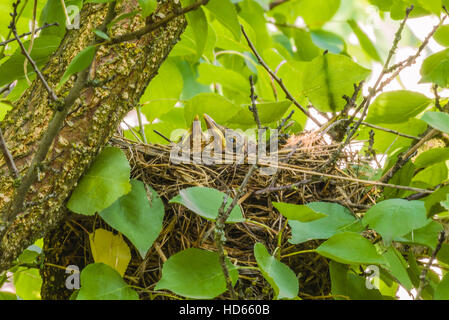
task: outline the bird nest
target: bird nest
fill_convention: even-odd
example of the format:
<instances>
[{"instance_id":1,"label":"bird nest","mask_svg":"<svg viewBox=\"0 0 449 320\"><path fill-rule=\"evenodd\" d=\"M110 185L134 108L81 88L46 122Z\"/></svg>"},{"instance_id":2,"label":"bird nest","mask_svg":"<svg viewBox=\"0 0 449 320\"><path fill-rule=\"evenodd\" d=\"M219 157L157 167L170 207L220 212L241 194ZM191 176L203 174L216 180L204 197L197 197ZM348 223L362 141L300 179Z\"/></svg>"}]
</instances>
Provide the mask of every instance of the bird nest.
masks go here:
<instances>
[{"instance_id":1,"label":"bird nest","mask_svg":"<svg viewBox=\"0 0 449 320\"><path fill-rule=\"evenodd\" d=\"M273 175L262 174L259 169L253 173L239 202L245 218L254 222L226 224L226 240L224 248L231 262L241 266L257 266L253 252L254 244L261 241L272 254L278 245L280 231L283 230L280 242L282 256L301 250L315 249L321 242L314 240L295 245L289 242L290 230L285 218L273 208L272 201L299 204L305 204L315 201L326 201L339 203L354 211L365 208L368 200L366 185L360 183L350 171L350 165L359 163L357 153L345 150L339 154L338 163L332 170L326 172L324 178L319 172L321 167L332 158L339 145L326 142L321 136L310 133L296 137L296 143L288 148L281 149L278 153L277 173ZM234 196L249 170L251 164L223 164L219 165L189 164L173 164L170 160L171 146L137 143L117 136L111 140L112 145L120 148L126 153L132 168L132 178L142 181L156 190L164 202L166 211L162 231L144 260L135 251L124 278L131 284L144 289L140 293L142 299L167 298L153 292L154 285L161 279L163 262L177 252L192 247L213 251L217 251L214 239L214 223L201 217L179 204L167 202L185 188L199 186L214 188ZM307 299L329 298L330 290L330 279L327 259L315 253L311 252L287 257L280 260L291 268L298 277L300 286L299 297ZM273 299L273 291L257 269L250 268L242 268L236 290L240 299ZM84 235L84 253L77 252L77 257L84 257L84 265L92 261L85 232L77 232ZM93 224L91 219L88 229L92 230L98 227L111 229L97 216ZM220 298L225 299L230 297L225 293Z\"/></svg>"}]
</instances>

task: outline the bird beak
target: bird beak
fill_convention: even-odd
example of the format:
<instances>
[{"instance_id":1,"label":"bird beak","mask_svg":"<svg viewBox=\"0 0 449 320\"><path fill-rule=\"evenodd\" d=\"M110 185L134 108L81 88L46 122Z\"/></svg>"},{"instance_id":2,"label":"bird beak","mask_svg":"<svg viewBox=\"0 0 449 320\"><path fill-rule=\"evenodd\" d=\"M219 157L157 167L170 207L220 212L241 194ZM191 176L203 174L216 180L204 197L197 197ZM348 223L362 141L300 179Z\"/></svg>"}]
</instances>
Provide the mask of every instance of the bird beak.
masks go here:
<instances>
[{"instance_id":1,"label":"bird beak","mask_svg":"<svg viewBox=\"0 0 449 320\"><path fill-rule=\"evenodd\" d=\"M222 146L225 147L226 145L225 135L224 128L216 123L209 115L205 114L203 114L203 117L206 124L207 129L213 131L214 135L219 137L222 143Z\"/></svg>"}]
</instances>

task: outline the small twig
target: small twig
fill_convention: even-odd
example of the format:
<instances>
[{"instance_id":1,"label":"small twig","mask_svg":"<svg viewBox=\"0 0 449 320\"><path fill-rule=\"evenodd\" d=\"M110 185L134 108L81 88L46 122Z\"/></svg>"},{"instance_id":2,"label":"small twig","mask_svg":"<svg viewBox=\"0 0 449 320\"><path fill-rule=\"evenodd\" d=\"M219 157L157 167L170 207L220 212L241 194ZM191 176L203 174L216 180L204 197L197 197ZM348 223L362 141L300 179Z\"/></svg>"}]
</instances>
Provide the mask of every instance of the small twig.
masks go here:
<instances>
[{"instance_id":1,"label":"small twig","mask_svg":"<svg viewBox=\"0 0 449 320\"><path fill-rule=\"evenodd\" d=\"M35 34L36 33L43 29L54 26L58 26L59 25L56 21L55 23L49 24L45 23L40 27L35 30ZM4 46L11 42L16 41L16 38L12 38L14 39L5 40L7 41L0 42L0 46ZM31 32L24 33L18 36L20 38L27 36L32 34L32 30Z\"/></svg>"},{"instance_id":2,"label":"small twig","mask_svg":"<svg viewBox=\"0 0 449 320\"><path fill-rule=\"evenodd\" d=\"M413 9L413 4L411 7L406 9L405 17L401 23L395 35L394 41L387 58L385 62L382 70L373 87L369 91L369 95L363 99L363 100L352 116L350 118L346 125L348 125L353 122L358 112L362 110L362 113L359 119L352 128L347 134L345 141L341 143L339 147L325 164L320 167L319 171L324 171L329 167L333 167L342 151L350 142L360 126L362 122L365 118L367 114L371 101L378 91L379 91L383 88L381 82L383 78L388 71L390 62L393 56L397 49L399 42L401 38L402 32L408 19L410 13ZM355 92L357 89L355 86Z\"/></svg>"},{"instance_id":3,"label":"small twig","mask_svg":"<svg viewBox=\"0 0 449 320\"><path fill-rule=\"evenodd\" d=\"M294 189L299 186L301 185L313 183L315 181L312 179L305 179L289 185L287 185L275 187L270 184L270 186L266 188L259 190L255 191L254 194L256 195L274 192L285 190ZM322 182L318 180L317 180L316 182Z\"/></svg>"},{"instance_id":4,"label":"small twig","mask_svg":"<svg viewBox=\"0 0 449 320\"><path fill-rule=\"evenodd\" d=\"M160 132L158 130L154 129L153 128L153 132L154 132L164 139L170 143L173 143L173 141L168 138Z\"/></svg>"},{"instance_id":5,"label":"small twig","mask_svg":"<svg viewBox=\"0 0 449 320\"><path fill-rule=\"evenodd\" d=\"M217 246L220 262L226 281L227 287L231 295L231 298L235 300L237 296L233 287L232 283L226 263L226 256L224 252L223 243L225 240L225 223L229 217L232 211L238 203L239 200L243 194L246 187L253 173L257 167L257 160L250 168L245 177L243 181L238 189L236 194L228 208L225 210L226 205L228 201L228 194L224 197L222 205L220 206L215 226L215 242Z\"/></svg>"},{"instance_id":6,"label":"small twig","mask_svg":"<svg viewBox=\"0 0 449 320\"><path fill-rule=\"evenodd\" d=\"M365 126L373 128L379 130L394 134L400 136L410 139L416 140L420 140L422 138L414 136L405 134L394 130L382 127L365 122L362 121L361 124Z\"/></svg>"},{"instance_id":7,"label":"small twig","mask_svg":"<svg viewBox=\"0 0 449 320\"><path fill-rule=\"evenodd\" d=\"M139 126L139 132L141 136L144 143L147 144L147 141L144 129L142 118L142 116L140 104L139 103L136 107L137 114Z\"/></svg>"},{"instance_id":8,"label":"small twig","mask_svg":"<svg viewBox=\"0 0 449 320\"><path fill-rule=\"evenodd\" d=\"M16 26L17 8L21 0L17 0L13 5L14 10L12 14L12 20L9 26L14 36L20 47L22 52L30 63L35 71L37 75L42 82L50 97L54 102L58 102L58 99L56 95L52 89L50 87L45 79L34 61L28 53L22 42L19 37L18 33L17 32Z\"/></svg>"},{"instance_id":9,"label":"small twig","mask_svg":"<svg viewBox=\"0 0 449 320\"><path fill-rule=\"evenodd\" d=\"M420 146L421 146L426 142L431 139L436 135L438 134L438 130L434 129L431 129L421 138L414 144L409 148L405 154L400 156L393 167L388 170L379 180L381 182L387 182L393 177L395 173L405 165L409 159L413 156Z\"/></svg>"},{"instance_id":10,"label":"small twig","mask_svg":"<svg viewBox=\"0 0 449 320\"><path fill-rule=\"evenodd\" d=\"M134 32L128 33L111 39L103 44L112 45L127 41L129 41L140 38L144 35L149 33L165 25L169 22L176 18L189 12L195 10L199 7L207 4L209 0L200 0L190 5L176 11L168 15L164 18L146 26L145 27Z\"/></svg>"},{"instance_id":11,"label":"small twig","mask_svg":"<svg viewBox=\"0 0 449 320\"><path fill-rule=\"evenodd\" d=\"M261 57L258 52L254 45L249 38L243 26L241 26L242 32L250 48L256 57L259 63L269 74L279 85L286 95L286 98L289 100L306 115L317 125L321 127L321 123L311 115L309 111L304 108L293 96L285 86L283 82L271 69L265 62Z\"/></svg>"},{"instance_id":12,"label":"small twig","mask_svg":"<svg viewBox=\"0 0 449 320\"><path fill-rule=\"evenodd\" d=\"M35 38L36 30L36 26L37 6L37 0L34 0L33 11L32 27L30 43L28 47L28 55L31 55L31 52L33 48ZM25 78L27 81L28 85L31 85L31 82L28 76L27 65L29 60L25 59L24 64L24 72Z\"/></svg>"},{"instance_id":13,"label":"small twig","mask_svg":"<svg viewBox=\"0 0 449 320\"><path fill-rule=\"evenodd\" d=\"M435 83L432 87L433 92L435 97L435 106L439 111L443 112L443 108L441 106L440 101L440 97L438 93L438 85L436 84Z\"/></svg>"},{"instance_id":14,"label":"small twig","mask_svg":"<svg viewBox=\"0 0 449 320\"><path fill-rule=\"evenodd\" d=\"M3 136L1 128L0 129L0 148L1 150L6 163L12 175L15 179L17 179L21 176L19 176L19 172L16 166L13 158L7 147L6 143Z\"/></svg>"},{"instance_id":15,"label":"small twig","mask_svg":"<svg viewBox=\"0 0 449 320\"><path fill-rule=\"evenodd\" d=\"M280 5L289 1L290 0L276 0L272 2L269 5L269 9L271 10Z\"/></svg>"},{"instance_id":16,"label":"small twig","mask_svg":"<svg viewBox=\"0 0 449 320\"><path fill-rule=\"evenodd\" d=\"M288 116L282 119L280 124L279 125L276 129L277 130L280 132L285 125L288 120L292 117L295 111L296 110L292 110Z\"/></svg>"},{"instance_id":17,"label":"small twig","mask_svg":"<svg viewBox=\"0 0 449 320\"><path fill-rule=\"evenodd\" d=\"M253 78L252 74L249 78L250 83L251 95L250 93L251 102L251 106L249 106L249 110L253 113L254 119L258 127L258 129L262 129L262 127L257 108L256 103L257 96L255 95L255 91L253 79Z\"/></svg>"},{"instance_id":18,"label":"small twig","mask_svg":"<svg viewBox=\"0 0 449 320\"><path fill-rule=\"evenodd\" d=\"M427 264L423 269L419 277L420 283L419 281L419 286L416 293L415 300L422 299L421 296L423 289L427 286L428 282L426 279L428 271L432 265L433 261L435 260L436 256L440 250L445 239L445 232L444 230L440 232L437 245L435 249L432 254L432 255Z\"/></svg>"}]
</instances>

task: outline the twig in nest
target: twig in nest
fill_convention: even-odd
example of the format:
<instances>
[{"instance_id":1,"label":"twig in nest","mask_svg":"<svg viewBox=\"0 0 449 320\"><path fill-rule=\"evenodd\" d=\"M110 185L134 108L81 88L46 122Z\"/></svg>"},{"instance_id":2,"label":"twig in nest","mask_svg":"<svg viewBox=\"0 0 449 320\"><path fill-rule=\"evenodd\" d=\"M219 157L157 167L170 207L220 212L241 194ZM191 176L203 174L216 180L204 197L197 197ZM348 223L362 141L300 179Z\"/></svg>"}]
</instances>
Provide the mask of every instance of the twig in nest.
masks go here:
<instances>
[{"instance_id":1,"label":"twig in nest","mask_svg":"<svg viewBox=\"0 0 449 320\"><path fill-rule=\"evenodd\" d=\"M437 245L435 249L432 254L432 255L427 264L423 269L419 277L420 283L419 281L419 286L417 290L417 294L416 295L415 300L421 299L421 295L424 288L427 284L427 282L426 277L429 270L439 251L440 250L445 239L445 232L444 230L440 232Z\"/></svg>"},{"instance_id":2,"label":"twig in nest","mask_svg":"<svg viewBox=\"0 0 449 320\"><path fill-rule=\"evenodd\" d=\"M297 107L306 115L317 125L321 127L321 123L311 115L309 111L308 111L301 105L299 103L288 90L285 86L283 82L271 69L265 62L261 57L257 51L254 45L249 38L243 26L241 26L242 32L250 48L256 57L258 61L262 66L269 74L279 85L282 89L286 95L287 99L293 102L293 104Z\"/></svg>"},{"instance_id":3,"label":"twig in nest","mask_svg":"<svg viewBox=\"0 0 449 320\"><path fill-rule=\"evenodd\" d=\"M257 160L256 163L252 165L250 169L247 173L234 198L229 207L225 210L226 205L228 201L228 196L226 195L223 200L223 202L219 210L215 226L215 242L217 246L220 262L225 278L228 289L231 295L231 298L235 300L237 296L233 287L232 283L226 263L226 256L224 252L223 243L225 240L225 231L224 233L225 224L231 212L238 203L238 201L243 194L246 186L249 182L250 178L257 167Z\"/></svg>"}]
</instances>

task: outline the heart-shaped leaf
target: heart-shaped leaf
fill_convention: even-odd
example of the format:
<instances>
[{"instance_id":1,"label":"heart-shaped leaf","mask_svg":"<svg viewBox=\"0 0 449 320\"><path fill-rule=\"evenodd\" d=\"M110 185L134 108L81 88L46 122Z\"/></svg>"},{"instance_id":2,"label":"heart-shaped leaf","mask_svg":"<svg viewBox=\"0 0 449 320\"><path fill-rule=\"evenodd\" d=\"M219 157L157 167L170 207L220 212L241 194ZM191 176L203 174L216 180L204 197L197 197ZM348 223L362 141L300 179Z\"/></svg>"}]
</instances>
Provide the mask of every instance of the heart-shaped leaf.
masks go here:
<instances>
[{"instance_id":1,"label":"heart-shaped leaf","mask_svg":"<svg viewBox=\"0 0 449 320\"><path fill-rule=\"evenodd\" d=\"M268 253L268 251L262 243L256 243L254 247L254 254L259 267L264 277L270 284L273 288L275 292L275 296L279 299L287 298L288 299L292 299L296 297L298 293L299 287L298 279L293 271L286 265L282 263Z\"/></svg>"},{"instance_id":2,"label":"heart-shaped leaf","mask_svg":"<svg viewBox=\"0 0 449 320\"><path fill-rule=\"evenodd\" d=\"M195 248L190 248L177 253L169 258L164 264L162 270L162 277L156 286L154 290L167 289L182 296L195 299L212 299L226 291L226 283L217 253ZM227 259L227 264L232 283L235 284L238 278L238 270Z\"/></svg>"},{"instance_id":3,"label":"heart-shaped leaf","mask_svg":"<svg viewBox=\"0 0 449 320\"><path fill-rule=\"evenodd\" d=\"M138 250L142 258L144 258L158 236L162 228L162 224L164 215L164 206L162 201L156 192L150 187L148 187L151 193L149 201L143 182L135 180L131 180L132 189L131 192L121 197L112 205L99 213L100 215L110 226L119 231L131 241Z\"/></svg>"},{"instance_id":4,"label":"heart-shaped leaf","mask_svg":"<svg viewBox=\"0 0 449 320\"><path fill-rule=\"evenodd\" d=\"M385 264L386 262L382 256L378 254L376 249L371 242L357 233L351 232L342 232L334 235L319 246L315 251L319 254L338 262L345 264Z\"/></svg>"},{"instance_id":5,"label":"heart-shaped leaf","mask_svg":"<svg viewBox=\"0 0 449 320\"><path fill-rule=\"evenodd\" d=\"M81 287L76 298L78 300L138 300L138 296L137 292L130 288L117 271L104 263L93 263L95 264L90 264L83 269L80 276L81 283Z\"/></svg>"},{"instance_id":6,"label":"heart-shaped leaf","mask_svg":"<svg viewBox=\"0 0 449 320\"><path fill-rule=\"evenodd\" d=\"M89 234L90 245L93 258L96 263L104 263L118 271L122 277L125 273L131 257L131 253L129 247L123 239L121 235L115 235L111 232L100 228Z\"/></svg>"},{"instance_id":7,"label":"heart-shaped leaf","mask_svg":"<svg viewBox=\"0 0 449 320\"><path fill-rule=\"evenodd\" d=\"M130 171L130 167L126 157L122 150L112 147L106 147L97 157L94 162L73 192L71 197L68 202L67 207L72 211L79 214L92 215L108 207L112 204L120 197L128 193L131 189L131 185L129 181Z\"/></svg>"}]
</instances>

